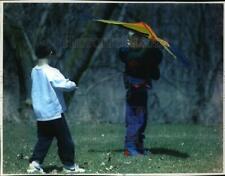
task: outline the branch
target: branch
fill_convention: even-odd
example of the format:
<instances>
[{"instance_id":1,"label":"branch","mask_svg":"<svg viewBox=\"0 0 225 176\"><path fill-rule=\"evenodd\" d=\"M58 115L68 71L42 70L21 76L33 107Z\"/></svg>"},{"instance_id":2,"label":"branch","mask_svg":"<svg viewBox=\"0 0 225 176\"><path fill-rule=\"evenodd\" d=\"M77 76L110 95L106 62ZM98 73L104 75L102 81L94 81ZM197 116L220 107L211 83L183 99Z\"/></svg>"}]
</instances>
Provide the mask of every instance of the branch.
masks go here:
<instances>
[{"instance_id":1,"label":"branch","mask_svg":"<svg viewBox=\"0 0 225 176\"><path fill-rule=\"evenodd\" d=\"M102 37L101 41L98 45L93 54L93 55L90 60L89 66L91 66L95 60L101 52L104 47L104 43L110 39L112 38L113 31L116 29L111 30L108 34L109 35L106 35L106 30L103 35L104 36L106 36L105 38L103 37ZM127 3L126 5L125 3L122 7L122 9L119 15L118 21L123 21L124 16L126 12ZM84 74L81 76L84 76L85 75L85 71Z\"/></svg>"},{"instance_id":2,"label":"branch","mask_svg":"<svg viewBox=\"0 0 225 176\"><path fill-rule=\"evenodd\" d=\"M33 42L34 40L33 45L36 46L37 40L42 37L41 34L40 34L43 27L45 23L48 16L49 12L50 5L48 4L47 3L45 11L42 13L41 19L38 26L36 31L35 32L35 33L34 37ZM42 33L44 32L43 30ZM44 29L45 31L45 28Z\"/></svg>"},{"instance_id":3,"label":"branch","mask_svg":"<svg viewBox=\"0 0 225 176\"><path fill-rule=\"evenodd\" d=\"M109 76L104 77L98 81L91 85L87 88L84 94L86 94L84 95L88 94L91 90L92 89L98 85L104 82L113 79L111 78L115 78L115 75L118 76L122 73L115 73L113 74L112 74Z\"/></svg>"},{"instance_id":4,"label":"branch","mask_svg":"<svg viewBox=\"0 0 225 176\"><path fill-rule=\"evenodd\" d=\"M27 35L22 26L22 32L25 39L27 45L30 53L31 55L32 60L35 61L37 60L34 50L28 36Z\"/></svg>"},{"instance_id":5,"label":"branch","mask_svg":"<svg viewBox=\"0 0 225 176\"><path fill-rule=\"evenodd\" d=\"M168 84L174 88L183 95L186 96L191 96L186 94L182 91L181 90L178 86L177 86L173 83L175 82L169 81L170 80L166 78L166 77L162 75L160 76L161 78L162 79L168 83Z\"/></svg>"},{"instance_id":6,"label":"branch","mask_svg":"<svg viewBox=\"0 0 225 176\"><path fill-rule=\"evenodd\" d=\"M79 82L85 71L89 68L92 58L92 57L95 52L95 47L91 47L85 50L83 48L79 50L73 50L69 59L72 59L72 65L71 64L71 60L68 60L68 63L66 63L66 66L68 66L68 69L73 73L72 76L72 80L74 80L77 82ZM90 23L87 27L87 29L85 33L80 38L90 35L90 30L94 28L95 29L92 33L92 35L96 36L98 38L102 38L106 27L104 26L106 25L96 25L95 23L91 22ZM101 9L95 9L95 16L99 16L103 18L109 18L112 14L117 6L118 5L112 4L108 5L108 4L104 6L106 7L102 9L102 6L96 6L100 8ZM73 67L75 63L77 62L73 61L75 58L73 57L80 57L82 56L83 58L81 63L78 63L78 67L74 72L74 67ZM69 103L72 97L71 93L69 96L67 93L66 99L67 103ZM74 54L77 53L79 54ZM82 55L83 53L83 57Z\"/></svg>"},{"instance_id":7,"label":"branch","mask_svg":"<svg viewBox=\"0 0 225 176\"><path fill-rule=\"evenodd\" d=\"M98 45L92 57L90 64L91 65L96 58L104 47L104 43L113 37L112 36L114 30L111 30L105 38L103 37L101 41ZM119 17L117 21L123 21L124 16L126 11L127 4L124 4L121 11L119 15ZM105 33L107 32L105 32L103 36L105 36Z\"/></svg>"}]
</instances>

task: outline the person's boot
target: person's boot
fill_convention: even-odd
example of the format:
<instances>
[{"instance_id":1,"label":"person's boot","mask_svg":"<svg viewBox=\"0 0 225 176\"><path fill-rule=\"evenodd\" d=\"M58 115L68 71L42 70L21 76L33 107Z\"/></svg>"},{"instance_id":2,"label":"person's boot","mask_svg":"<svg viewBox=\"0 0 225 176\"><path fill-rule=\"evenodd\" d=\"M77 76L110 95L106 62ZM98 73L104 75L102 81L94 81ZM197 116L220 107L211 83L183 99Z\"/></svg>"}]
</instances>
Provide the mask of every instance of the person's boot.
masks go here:
<instances>
[{"instance_id":1,"label":"person's boot","mask_svg":"<svg viewBox=\"0 0 225 176\"><path fill-rule=\"evenodd\" d=\"M136 144L130 143L126 143L125 146L124 155L127 156L134 156L141 155L141 154L137 149L135 145Z\"/></svg>"}]
</instances>

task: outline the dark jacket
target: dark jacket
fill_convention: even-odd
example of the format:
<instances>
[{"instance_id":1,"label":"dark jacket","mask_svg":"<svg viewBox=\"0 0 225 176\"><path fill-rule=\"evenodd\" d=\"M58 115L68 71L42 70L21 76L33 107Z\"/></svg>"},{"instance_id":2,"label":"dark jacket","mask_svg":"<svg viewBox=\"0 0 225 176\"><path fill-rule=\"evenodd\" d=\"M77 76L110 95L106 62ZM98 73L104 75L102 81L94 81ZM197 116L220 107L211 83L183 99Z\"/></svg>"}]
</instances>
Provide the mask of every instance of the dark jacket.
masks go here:
<instances>
[{"instance_id":1,"label":"dark jacket","mask_svg":"<svg viewBox=\"0 0 225 176\"><path fill-rule=\"evenodd\" d=\"M158 48L153 47L139 48L133 48L123 47L119 49L119 57L121 61L125 63L125 74L138 78L140 78L146 80L157 80L160 78L160 74L159 65L161 63L162 59L162 53L160 49Z\"/></svg>"}]
</instances>

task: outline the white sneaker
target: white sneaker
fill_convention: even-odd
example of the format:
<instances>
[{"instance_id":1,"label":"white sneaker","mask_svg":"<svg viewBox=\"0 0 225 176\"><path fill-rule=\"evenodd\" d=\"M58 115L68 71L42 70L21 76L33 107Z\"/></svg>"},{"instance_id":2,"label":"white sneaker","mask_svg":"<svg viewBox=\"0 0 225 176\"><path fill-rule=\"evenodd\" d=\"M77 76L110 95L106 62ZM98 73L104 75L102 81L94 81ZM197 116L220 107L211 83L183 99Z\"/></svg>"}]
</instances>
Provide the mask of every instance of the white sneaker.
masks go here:
<instances>
[{"instance_id":1,"label":"white sneaker","mask_svg":"<svg viewBox=\"0 0 225 176\"><path fill-rule=\"evenodd\" d=\"M42 168L40 164L36 161L32 161L29 165L28 170L27 168L27 173L31 174L34 173L45 174L45 173Z\"/></svg>"},{"instance_id":2,"label":"white sneaker","mask_svg":"<svg viewBox=\"0 0 225 176\"><path fill-rule=\"evenodd\" d=\"M80 168L77 164L72 165L74 166L68 166L64 165L63 170L65 173L81 173L85 172L85 169Z\"/></svg>"}]
</instances>

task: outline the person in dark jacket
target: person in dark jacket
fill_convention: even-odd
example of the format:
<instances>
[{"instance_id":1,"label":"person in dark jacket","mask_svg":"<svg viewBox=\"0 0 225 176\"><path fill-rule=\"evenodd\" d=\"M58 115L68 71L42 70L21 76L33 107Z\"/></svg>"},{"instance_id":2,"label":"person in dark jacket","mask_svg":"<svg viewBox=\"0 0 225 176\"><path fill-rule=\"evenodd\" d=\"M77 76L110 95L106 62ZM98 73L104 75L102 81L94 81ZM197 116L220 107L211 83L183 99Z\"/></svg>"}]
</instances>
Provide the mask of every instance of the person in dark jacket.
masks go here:
<instances>
[{"instance_id":1,"label":"person in dark jacket","mask_svg":"<svg viewBox=\"0 0 225 176\"><path fill-rule=\"evenodd\" d=\"M119 57L121 61L125 64L124 81L126 90L126 111L125 120L126 126L125 147L124 156L133 156L145 154L144 145L144 140L145 136L144 134L147 122L147 90L151 88L151 80L158 80L160 77L159 63L160 65L162 58L162 53L160 49L150 43L150 45L144 46L142 39L140 35L130 31L128 35L128 47L123 47L119 49Z\"/></svg>"}]
</instances>

